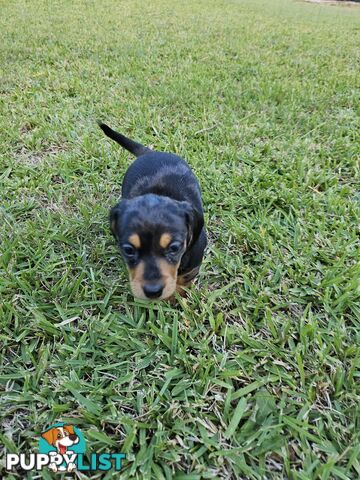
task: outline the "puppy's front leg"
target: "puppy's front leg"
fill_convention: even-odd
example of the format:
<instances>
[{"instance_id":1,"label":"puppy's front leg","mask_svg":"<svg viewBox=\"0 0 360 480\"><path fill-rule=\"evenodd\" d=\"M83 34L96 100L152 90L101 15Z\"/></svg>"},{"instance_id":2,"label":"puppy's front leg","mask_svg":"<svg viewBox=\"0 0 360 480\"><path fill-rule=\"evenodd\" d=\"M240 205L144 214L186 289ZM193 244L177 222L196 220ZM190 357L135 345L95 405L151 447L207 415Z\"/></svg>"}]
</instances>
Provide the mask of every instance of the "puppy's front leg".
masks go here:
<instances>
[{"instance_id":1,"label":"puppy's front leg","mask_svg":"<svg viewBox=\"0 0 360 480\"><path fill-rule=\"evenodd\" d=\"M69 463L67 469L68 472L72 472L72 471L76 470L76 464L74 463Z\"/></svg>"},{"instance_id":2,"label":"puppy's front leg","mask_svg":"<svg viewBox=\"0 0 360 480\"><path fill-rule=\"evenodd\" d=\"M50 463L49 465L49 469L54 472L54 473L58 471L57 465L54 463Z\"/></svg>"}]
</instances>

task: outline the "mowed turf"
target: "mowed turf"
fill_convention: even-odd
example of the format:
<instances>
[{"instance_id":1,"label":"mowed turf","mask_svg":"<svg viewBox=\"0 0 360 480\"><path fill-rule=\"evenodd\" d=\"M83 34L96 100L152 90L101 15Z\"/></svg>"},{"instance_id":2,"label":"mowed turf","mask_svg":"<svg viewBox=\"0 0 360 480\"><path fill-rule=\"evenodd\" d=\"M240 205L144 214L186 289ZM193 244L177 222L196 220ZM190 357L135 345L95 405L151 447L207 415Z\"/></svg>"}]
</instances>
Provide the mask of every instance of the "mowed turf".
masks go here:
<instances>
[{"instance_id":1,"label":"mowed turf","mask_svg":"<svg viewBox=\"0 0 360 480\"><path fill-rule=\"evenodd\" d=\"M360 8L316 5L288 0L156 1L43 2L0 2L1 129L0 380L0 440L4 452L36 452L40 432L58 420L78 425L87 440L88 452L127 452L122 478L195 480L202 479L356 479L360 478L359 409L360 354L359 183L359 78ZM199 280L186 298L173 307L165 302L147 305L135 301L129 291L126 271L108 229L108 210L119 199L122 176L133 158L105 137L96 125L97 118L155 149L175 152L188 159L201 183L210 243ZM3 478L51 478L49 473L6 473L1 464ZM79 478L120 478L114 470L108 473L79 474Z\"/></svg>"}]
</instances>

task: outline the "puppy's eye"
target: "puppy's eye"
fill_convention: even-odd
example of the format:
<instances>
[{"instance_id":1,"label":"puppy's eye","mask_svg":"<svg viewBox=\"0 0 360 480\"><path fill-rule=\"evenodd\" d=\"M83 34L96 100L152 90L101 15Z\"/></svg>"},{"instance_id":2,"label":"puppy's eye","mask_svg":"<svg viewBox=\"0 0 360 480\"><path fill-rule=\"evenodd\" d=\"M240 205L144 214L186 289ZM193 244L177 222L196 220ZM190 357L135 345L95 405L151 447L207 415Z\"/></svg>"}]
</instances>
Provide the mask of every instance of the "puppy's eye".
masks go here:
<instances>
[{"instance_id":1,"label":"puppy's eye","mask_svg":"<svg viewBox=\"0 0 360 480\"><path fill-rule=\"evenodd\" d=\"M60 438L62 437L60 432L59 434L58 432L57 438L61 439Z\"/></svg>"},{"instance_id":2,"label":"puppy's eye","mask_svg":"<svg viewBox=\"0 0 360 480\"><path fill-rule=\"evenodd\" d=\"M131 245L129 244L126 244L122 245L122 250L125 256L131 258L135 256L136 252L135 248Z\"/></svg>"},{"instance_id":3,"label":"puppy's eye","mask_svg":"<svg viewBox=\"0 0 360 480\"><path fill-rule=\"evenodd\" d=\"M168 250L169 252L174 254L178 253L181 249L181 243L179 242L174 242L169 245Z\"/></svg>"}]
</instances>

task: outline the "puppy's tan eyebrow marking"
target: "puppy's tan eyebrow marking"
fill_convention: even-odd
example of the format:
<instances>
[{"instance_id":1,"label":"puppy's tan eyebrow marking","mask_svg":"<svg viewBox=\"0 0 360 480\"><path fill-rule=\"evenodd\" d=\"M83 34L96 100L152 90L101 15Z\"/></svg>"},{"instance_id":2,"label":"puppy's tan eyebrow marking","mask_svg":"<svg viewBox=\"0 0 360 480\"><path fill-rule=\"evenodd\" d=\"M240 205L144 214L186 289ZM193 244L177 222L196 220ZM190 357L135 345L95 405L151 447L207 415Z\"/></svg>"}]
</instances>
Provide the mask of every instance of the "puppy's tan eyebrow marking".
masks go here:
<instances>
[{"instance_id":1,"label":"puppy's tan eyebrow marking","mask_svg":"<svg viewBox=\"0 0 360 480\"><path fill-rule=\"evenodd\" d=\"M140 248L141 244L140 238L138 234L134 234L130 235L130 236L128 240L130 244L131 243L135 248Z\"/></svg>"},{"instance_id":2,"label":"puppy's tan eyebrow marking","mask_svg":"<svg viewBox=\"0 0 360 480\"><path fill-rule=\"evenodd\" d=\"M159 242L161 247L163 248L167 248L169 245L172 239L171 235L168 233L163 233L160 238L160 240Z\"/></svg>"}]
</instances>

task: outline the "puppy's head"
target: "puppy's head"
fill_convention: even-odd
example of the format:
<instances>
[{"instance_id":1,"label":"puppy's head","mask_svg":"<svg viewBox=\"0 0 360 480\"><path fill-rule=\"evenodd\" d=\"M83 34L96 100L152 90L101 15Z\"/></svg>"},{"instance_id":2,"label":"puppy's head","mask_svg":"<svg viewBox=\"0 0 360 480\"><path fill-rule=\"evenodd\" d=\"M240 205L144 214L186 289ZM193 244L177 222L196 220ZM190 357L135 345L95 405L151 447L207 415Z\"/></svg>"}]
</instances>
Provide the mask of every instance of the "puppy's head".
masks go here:
<instances>
[{"instance_id":1,"label":"puppy's head","mask_svg":"<svg viewBox=\"0 0 360 480\"><path fill-rule=\"evenodd\" d=\"M176 289L177 274L181 259L184 254L196 241L203 226L203 214L194 210L190 203L173 200L167 197L151 194L147 194L128 200L123 200L111 210L110 219L111 230L119 245L121 252L129 271L131 289L135 297L143 299L165 299L171 297Z\"/></svg>"},{"instance_id":2,"label":"puppy's head","mask_svg":"<svg viewBox=\"0 0 360 480\"><path fill-rule=\"evenodd\" d=\"M65 425L62 427L54 427L42 433L41 436L51 445L56 447L60 453L66 453L67 447L79 442L79 438L76 434L72 425Z\"/></svg>"}]
</instances>

